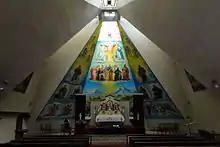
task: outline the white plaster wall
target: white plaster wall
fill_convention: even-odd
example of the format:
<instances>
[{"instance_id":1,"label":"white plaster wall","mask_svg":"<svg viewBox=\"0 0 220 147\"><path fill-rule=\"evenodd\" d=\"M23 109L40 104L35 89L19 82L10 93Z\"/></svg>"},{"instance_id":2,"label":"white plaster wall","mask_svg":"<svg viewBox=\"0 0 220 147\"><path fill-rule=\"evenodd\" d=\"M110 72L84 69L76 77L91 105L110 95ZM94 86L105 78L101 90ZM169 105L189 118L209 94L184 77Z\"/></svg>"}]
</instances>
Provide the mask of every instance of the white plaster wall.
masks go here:
<instances>
[{"instance_id":1,"label":"white plaster wall","mask_svg":"<svg viewBox=\"0 0 220 147\"><path fill-rule=\"evenodd\" d=\"M38 83L40 79L42 73L41 70L42 70L41 66L40 66L36 68L36 71L34 71L32 78L30 81L25 93L24 94L19 92L12 91L5 97L1 97L0 102L0 111L5 112L22 112L29 113L33 105L33 100L35 93L37 90ZM41 63L44 64L44 63L45 62Z\"/></svg>"},{"instance_id":2,"label":"white plaster wall","mask_svg":"<svg viewBox=\"0 0 220 147\"><path fill-rule=\"evenodd\" d=\"M123 7L119 11L120 15L124 16L128 20L137 28L164 51L175 60L180 62L182 67L186 69L200 81L208 87L212 87L211 82L213 80L218 80L220 83L220 73L219 58L220 52L219 48L220 44L219 37L220 39L220 28L219 30L220 22L220 8L219 10L220 0L137 0Z\"/></svg>"},{"instance_id":3,"label":"white plaster wall","mask_svg":"<svg viewBox=\"0 0 220 147\"><path fill-rule=\"evenodd\" d=\"M33 92L28 94L33 97L33 105L31 113L31 117L28 123L29 134L30 133L37 133L39 132L39 128L35 127L36 122L36 118L39 114L42 109L50 98L53 93L65 75L72 64L78 56L80 52L83 48L97 27L98 25L98 20L96 17L79 32L65 44L55 53L43 63L41 67L39 68L37 73L35 73L35 77L32 79L36 82L31 84L29 88L29 90Z\"/></svg>"},{"instance_id":4,"label":"white plaster wall","mask_svg":"<svg viewBox=\"0 0 220 147\"><path fill-rule=\"evenodd\" d=\"M28 104L26 105L25 95L22 93L17 92L13 91L9 93L8 96L0 100L0 111L15 112L26 112L27 110Z\"/></svg>"},{"instance_id":5,"label":"white plaster wall","mask_svg":"<svg viewBox=\"0 0 220 147\"><path fill-rule=\"evenodd\" d=\"M191 121L198 122L197 124L193 125L193 130L195 131L198 129L205 129L209 131L216 130L214 131L220 132L220 111L219 107L220 103L220 91L216 89L210 89L203 91L197 92L193 92L183 68L180 65L180 64L174 61L164 52L133 26L125 19L123 17L120 23L132 41L149 65L151 69L157 77L173 101L184 117L189 116ZM160 122L172 122L175 120L148 120L146 123L146 127L150 127L155 125ZM186 127L184 126L185 122L181 122L182 126L181 130L186 130Z\"/></svg>"},{"instance_id":6,"label":"white plaster wall","mask_svg":"<svg viewBox=\"0 0 220 147\"><path fill-rule=\"evenodd\" d=\"M90 4L91 4L97 7L98 8L100 8L102 4L102 1L100 0L84 0L87 2Z\"/></svg>"},{"instance_id":7,"label":"white plaster wall","mask_svg":"<svg viewBox=\"0 0 220 147\"><path fill-rule=\"evenodd\" d=\"M115 9L118 9L130 3L131 2L136 1L134 0L115 0L117 1L117 5ZM102 8L103 6L103 0L84 0L87 2L99 8Z\"/></svg>"},{"instance_id":8,"label":"white plaster wall","mask_svg":"<svg viewBox=\"0 0 220 147\"><path fill-rule=\"evenodd\" d=\"M123 17L120 22L122 26L131 40L134 44L145 60L148 64L155 75L161 83L169 95L180 111L184 117L188 116L188 112L187 110L188 108L186 96L186 92L183 89L181 81L179 78L179 72L178 68L175 62L165 53L145 36L140 32L130 23L125 19ZM154 120L148 120L147 118L146 127L149 128L155 127L158 123L163 122L175 122L175 121L179 122L179 120L169 119L171 120L162 120L158 119ZM183 72L183 70L180 71Z\"/></svg>"},{"instance_id":9,"label":"white plaster wall","mask_svg":"<svg viewBox=\"0 0 220 147\"><path fill-rule=\"evenodd\" d=\"M16 126L16 116L10 116L0 115L0 116L2 119L0 121L0 143L2 143L9 142L9 141L14 139L15 135L15 131L14 133Z\"/></svg>"},{"instance_id":10,"label":"white plaster wall","mask_svg":"<svg viewBox=\"0 0 220 147\"><path fill-rule=\"evenodd\" d=\"M193 121L197 123L192 126L192 127L195 132L198 129L204 129L209 131L213 131L220 132L220 108L219 110L220 102L220 93L219 89L208 89L204 91L194 92L193 91L191 87L191 86L187 80L187 79L186 75L185 75L181 77L184 79L182 83L183 83L184 88L187 92L189 105L189 115L192 120Z\"/></svg>"},{"instance_id":11,"label":"white plaster wall","mask_svg":"<svg viewBox=\"0 0 220 147\"><path fill-rule=\"evenodd\" d=\"M0 114L0 119L1 117L0 122L0 143L5 143L15 139L15 134L16 124L16 120L18 113L10 114L11 113L7 114L3 113L5 114ZM25 120L24 119L22 127L23 129L27 129L27 124Z\"/></svg>"},{"instance_id":12,"label":"white plaster wall","mask_svg":"<svg viewBox=\"0 0 220 147\"><path fill-rule=\"evenodd\" d=\"M5 96L32 71L36 70L37 66L45 59L52 55L56 51L88 23L99 13L99 9L88 3L83 0L26 0L20 1L0 0L0 18L4 18L0 22L0 57L0 87L4 87L4 96ZM2 82L7 79L10 83L6 85Z\"/></svg>"},{"instance_id":13,"label":"white plaster wall","mask_svg":"<svg viewBox=\"0 0 220 147\"><path fill-rule=\"evenodd\" d=\"M118 0L117 6L117 10L118 9L130 3L131 2L136 1L134 0Z\"/></svg>"}]
</instances>

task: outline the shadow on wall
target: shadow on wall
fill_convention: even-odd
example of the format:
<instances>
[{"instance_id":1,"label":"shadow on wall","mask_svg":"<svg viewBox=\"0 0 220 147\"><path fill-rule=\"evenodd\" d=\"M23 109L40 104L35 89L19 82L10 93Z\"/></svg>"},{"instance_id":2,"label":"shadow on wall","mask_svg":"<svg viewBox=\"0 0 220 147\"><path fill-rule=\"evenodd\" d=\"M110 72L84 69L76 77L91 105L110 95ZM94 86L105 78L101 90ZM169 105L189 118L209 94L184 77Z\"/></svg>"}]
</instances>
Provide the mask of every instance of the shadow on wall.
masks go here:
<instances>
[{"instance_id":1,"label":"shadow on wall","mask_svg":"<svg viewBox=\"0 0 220 147\"><path fill-rule=\"evenodd\" d=\"M32 78L33 74L33 72L31 73L19 84L13 89L13 91L23 93L25 93L28 86Z\"/></svg>"},{"instance_id":2,"label":"shadow on wall","mask_svg":"<svg viewBox=\"0 0 220 147\"><path fill-rule=\"evenodd\" d=\"M190 74L190 73L185 70L186 75L192 88L194 92L201 91L203 91L207 89L207 88L196 79L195 78L195 77Z\"/></svg>"}]
</instances>

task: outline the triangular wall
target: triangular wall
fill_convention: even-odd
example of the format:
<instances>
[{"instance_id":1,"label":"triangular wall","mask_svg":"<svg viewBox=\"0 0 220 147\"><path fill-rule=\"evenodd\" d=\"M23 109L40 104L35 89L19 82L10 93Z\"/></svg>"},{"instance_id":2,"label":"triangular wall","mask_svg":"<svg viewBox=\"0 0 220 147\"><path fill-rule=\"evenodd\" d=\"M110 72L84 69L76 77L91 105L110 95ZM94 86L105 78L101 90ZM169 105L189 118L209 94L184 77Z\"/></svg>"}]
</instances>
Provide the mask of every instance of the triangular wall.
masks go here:
<instances>
[{"instance_id":1,"label":"triangular wall","mask_svg":"<svg viewBox=\"0 0 220 147\"><path fill-rule=\"evenodd\" d=\"M93 34L90 38L85 46L77 58L74 62L61 82L58 86L48 102L45 105L37 118L38 120L41 119L60 119L73 116L73 111L74 94L78 94L82 93L83 86L85 81L84 80L87 75L91 60L93 56L94 51L99 34L101 25L101 22Z\"/></svg>"},{"instance_id":2,"label":"triangular wall","mask_svg":"<svg viewBox=\"0 0 220 147\"><path fill-rule=\"evenodd\" d=\"M125 61L122 62L122 65L118 64L116 65L122 67L125 63L129 68L130 76L132 79L128 80L135 84L135 91L129 92L130 93L136 93L137 88L139 93L144 93L145 97L144 107L145 113L147 118L182 118L182 116L177 108L154 74L151 70L148 65L135 47L119 24L119 28L121 36L122 42L119 44L124 51L125 57ZM93 65L92 57L95 60L96 56L95 48L99 46L100 41L97 41L100 35L101 22L99 26L92 36L76 60L72 65L68 72L55 91L51 98L40 113L37 119L45 119L71 117L73 116L73 103L75 93L82 93L82 88L85 95L87 93L87 86L93 84L92 88L97 88L96 81L92 82L89 78L91 78L91 72ZM117 86L113 86L116 91L118 86L121 90L121 83L123 83L123 80L117 81L112 83ZM103 81L100 81L101 84L99 89L103 92ZM105 87L109 90L108 84L112 81L107 81ZM89 86L88 91L93 91ZM98 64L101 63L94 63L94 65ZM89 80L91 83L87 83ZM103 94L109 94L104 92ZM128 81L124 83L129 83Z\"/></svg>"},{"instance_id":3,"label":"triangular wall","mask_svg":"<svg viewBox=\"0 0 220 147\"><path fill-rule=\"evenodd\" d=\"M139 93L144 93L145 99L144 106L144 110L147 118L162 118L162 119L166 118L170 119L171 118L175 118L180 119L178 118L183 118L180 112L172 101L171 99L150 68L146 62L136 48L129 38L126 33L123 29L119 23L119 27L121 35L122 40L124 44L124 47L131 70L134 78L135 84L137 88Z\"/></svg>"}]
</instances>

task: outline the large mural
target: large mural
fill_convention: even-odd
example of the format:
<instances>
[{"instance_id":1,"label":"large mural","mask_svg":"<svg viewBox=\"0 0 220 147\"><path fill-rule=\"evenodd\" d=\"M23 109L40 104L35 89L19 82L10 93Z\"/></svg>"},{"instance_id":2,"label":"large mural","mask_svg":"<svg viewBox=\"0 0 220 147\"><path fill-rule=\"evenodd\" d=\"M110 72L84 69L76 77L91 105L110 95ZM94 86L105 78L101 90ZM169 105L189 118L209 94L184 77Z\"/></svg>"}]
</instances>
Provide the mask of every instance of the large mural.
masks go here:
<instances>
[{"instance_id":1,"label":"large mural","mask_svg":"<svg viewBox=\"0 0 220 147\"><path fill-rule=\"evenodd\" d=\"M132 96L138 93L143 93L145 98L143 106L147 118L182 118L182 116L163 87L150 68L128 37L120 25L116 22L101 22L98 27L85 46L78 57L74 62L61 82L56 89L50 99L40 113L37 119L52 119L50 118L60 119L68 117L72 118L74 115L73 105L76 94L84 94L87 96L86 107L86 119L89 125L96 125L105 122L115 121L121 124L127 125L131 125L129 121L129 116L132 116L133 103L133 98Z\"/></svg>"},{"instance_id":2,"label":"large mural","mask_svg":"<svg viewBox=\"0 0 220 147\"><path fill-rule=\"evenodd\" d=\"M180 119L178 118L183 118L181 114L167 93L146 62L136 48L127 35L119 23L119 27L121 35L122 40L124 44L124 47L127 58L130 65L131 70L134 81L138 91L139 92L144 94L144 109L146 116L146 118L150 119L151 118L175 118Z\"/></svg>"},{"instance_id":3,"label":"large mural","mask_svg":"<svg viewBox=\"0 0 220 147\"><path fill-rule=\"evenodd\" d=\"M120 126L125 125L127 126L131 124L129 120L130 110L130 104L133 100L131 95L137 92L136 88L127 59L123 44L121 38L117 22L103 22L102 25L99 37L94 54L84 86L83 93L87 95L86 100L86 111L85 118L86 122L88 128L98 127L108 127L108 125L113 126L111 125L116 124Z\"/></svg>"},{"instance_id":4,"label":"large mural","mask_svg":"<svg viewBox=\"0 0 220 147\"><path fill-rule=\"evenodd\" d=\"M121 95L135 93L136 89L131 72L126 56L118 27L117 22L103 22L99 37L91 64L88 75L86 79L85 85L83 91L84 94L106 95L108 94L117 95Z\"/></svg>"},{"instance_id":5,"label":"large mural","mask_svg":"<svg viewBox=\"0 0 220 147\"><path fill-rule=\"evenodd\" d=\"M73 105L75 97L75 94L79 94L82 93L83 86L85 81L84 81L88 71L97 41L100 31L101 25L101 21L100 23L96 30L90 38L75 61L74 62L61 82L58 86L53 94L50 99L40 113L37 119L53 119L53 118L57 119L68 118L72 118L74 115L73 111L74 113Z\"/></svg>"}]
</instances>

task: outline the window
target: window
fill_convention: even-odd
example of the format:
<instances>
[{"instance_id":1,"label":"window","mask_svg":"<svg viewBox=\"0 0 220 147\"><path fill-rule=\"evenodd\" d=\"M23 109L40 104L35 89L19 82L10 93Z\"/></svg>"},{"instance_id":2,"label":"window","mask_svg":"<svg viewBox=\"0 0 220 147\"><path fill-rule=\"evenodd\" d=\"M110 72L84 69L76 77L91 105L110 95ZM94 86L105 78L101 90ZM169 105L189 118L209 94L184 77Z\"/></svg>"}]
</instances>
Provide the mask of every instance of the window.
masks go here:
<instances>
[{"instance_id":1,"label":"window","mask_svg":"<svg viewBox=\"0 0 220 147\"><path fill-rule=\"evenodd\" d=\"M110 0L108 0L108 5L112 5L112 1Z\"/></svg>"},{"instance_id":2,"label":"window","mask_svg":"<svg viewBox=\"0 0 220 147\"><path fill-rule=\"evenodd\" d=\"M104 12L104 16L107 17L115 17L116 13L115 15L115 12Z\"/></svg>"},{"instance_id":3,"label":"window","mask_svg":"<svg viewBox=\"0 0 220 147\"><path fill-rule=\"evenodd\" d=\"M109 7L110 6L111 7L115 7L116 5L116 0L103 0L104 4L104 6Z\"/></svg>"}]
</instances>

